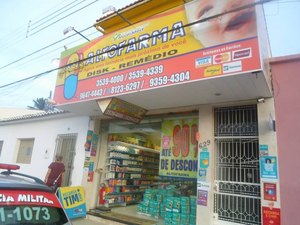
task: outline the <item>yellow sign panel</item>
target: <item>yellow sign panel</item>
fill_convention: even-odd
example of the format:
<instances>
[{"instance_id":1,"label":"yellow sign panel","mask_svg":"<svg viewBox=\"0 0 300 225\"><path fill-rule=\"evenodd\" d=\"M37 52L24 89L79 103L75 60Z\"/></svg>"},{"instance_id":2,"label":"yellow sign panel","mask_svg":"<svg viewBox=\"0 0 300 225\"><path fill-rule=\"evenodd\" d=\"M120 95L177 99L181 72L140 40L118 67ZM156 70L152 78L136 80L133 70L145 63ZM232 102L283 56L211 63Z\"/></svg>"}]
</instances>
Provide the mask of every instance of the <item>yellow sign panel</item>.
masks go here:
<instances>
[{"instance_id":1,"label":"yellow sign panel","mask_svg":"<svg viewBox=\"0 0 300 225\"><path fill-rule=\"evenodd\" d=\"M222 66L220 65L216 65L214 66L210 66L206 68L205 68L204 72L204 76L207 77L219 75L223 74L222 73Z\"/></svg>"},{"instance_id":2,"label":"yellow sign panel","mask_svg":"<svg viewBox=\"0 0 300 225\"><path fill-rule=\"evenodd\" d=\"M84 191L83 187L79 186L74 186L72 187L62 187L58 189L58 191L59 199L65 210L69 218L85 217L86 213L86 203Z\"/></svg>"},{"instance_id":3,"label":"yellow sign panel","mask_svg":"<svg viewBox=\"0 0 300 225\"><path fill-rule=\"evenodd\" d=\"M74 52L74 48L68 51L63 53L63 57L61 61L61 65L69 64L82 59L86 59L60 70L56 85L60 85L64 83L65 76L72 74L78 74L78 80L82 80L88 78L124 69L178 55L180 55L203 47L201 43L193 38L191 34L185 30L184 25L187 24L187 19L182 6L165 13L160 14L142 22L138 23L131 27L122 29L116 32L102 36L88 43ZM163 25L159 18L163 18Z\"/></svg>"}]
</instances>

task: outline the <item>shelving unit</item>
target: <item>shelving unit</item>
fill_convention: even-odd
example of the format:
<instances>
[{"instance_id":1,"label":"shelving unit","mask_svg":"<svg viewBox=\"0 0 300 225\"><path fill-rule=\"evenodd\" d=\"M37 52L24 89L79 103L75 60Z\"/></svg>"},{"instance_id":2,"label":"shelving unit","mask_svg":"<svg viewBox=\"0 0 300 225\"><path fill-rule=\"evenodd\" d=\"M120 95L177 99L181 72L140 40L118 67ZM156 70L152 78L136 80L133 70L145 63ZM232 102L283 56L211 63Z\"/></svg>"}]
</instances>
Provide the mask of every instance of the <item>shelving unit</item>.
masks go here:
<instances>
[{"instance_id":1,"label":"shelving unit","mask_svg":"<svg viewBox=\"0 0 300 225\"><path fill-rule=\"evenodd\" d=\"M106 168L105 175L107 185L105 199L106 203L105 204L106 207L111 207L119 205L125 206L129 204L135 204L142 201L144 190L152 186L156 182L159 170L159 151L152 149L136 145L118 141L109 142L108 147Z\"/></svg>"}]
</instances>

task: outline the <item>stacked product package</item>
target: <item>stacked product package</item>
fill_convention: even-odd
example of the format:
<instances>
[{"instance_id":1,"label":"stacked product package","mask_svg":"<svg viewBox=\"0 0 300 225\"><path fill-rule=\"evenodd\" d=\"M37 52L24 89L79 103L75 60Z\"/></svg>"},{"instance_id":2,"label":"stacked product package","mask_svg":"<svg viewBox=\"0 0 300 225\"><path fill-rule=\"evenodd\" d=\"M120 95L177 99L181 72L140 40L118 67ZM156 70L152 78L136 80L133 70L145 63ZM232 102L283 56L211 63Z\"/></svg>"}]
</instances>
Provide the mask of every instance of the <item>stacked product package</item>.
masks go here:
<instances>
[{"instance_id":1,"label":"stacked product package","mask_svg":"<svg viewBox=\"0 0 300 225\"><path fill-rule=\"evenodd\" d=\"M173 186L166 189L146 189L143 200L138 206L138 213L156 218L163 218L165 222L165 225L196 225L196 196L184 197L186 196L180 196Z\"/></svg>"}]
</instances>

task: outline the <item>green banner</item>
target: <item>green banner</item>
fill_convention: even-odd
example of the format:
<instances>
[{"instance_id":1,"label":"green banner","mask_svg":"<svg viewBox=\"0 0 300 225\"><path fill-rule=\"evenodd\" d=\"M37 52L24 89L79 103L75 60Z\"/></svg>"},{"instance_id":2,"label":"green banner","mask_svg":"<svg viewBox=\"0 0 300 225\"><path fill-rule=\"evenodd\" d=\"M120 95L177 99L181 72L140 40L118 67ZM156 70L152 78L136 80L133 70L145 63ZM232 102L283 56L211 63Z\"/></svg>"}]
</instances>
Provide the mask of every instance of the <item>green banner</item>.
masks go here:
<instances>
[{"instance_id":1,"label":"green banner","mask_svg":"<svg viewBox=\"0 0 300 225\"><path fill-rule=\"evenodd\" d=\"M172 177L191 178L197 178L198 157L198 144L196 139L196 135L198 131L198 118L193 118L189 119L166 120L162 122L162 149L160 155L160 162L159 175L162 176Z\"/></svg>"}]
</instances>

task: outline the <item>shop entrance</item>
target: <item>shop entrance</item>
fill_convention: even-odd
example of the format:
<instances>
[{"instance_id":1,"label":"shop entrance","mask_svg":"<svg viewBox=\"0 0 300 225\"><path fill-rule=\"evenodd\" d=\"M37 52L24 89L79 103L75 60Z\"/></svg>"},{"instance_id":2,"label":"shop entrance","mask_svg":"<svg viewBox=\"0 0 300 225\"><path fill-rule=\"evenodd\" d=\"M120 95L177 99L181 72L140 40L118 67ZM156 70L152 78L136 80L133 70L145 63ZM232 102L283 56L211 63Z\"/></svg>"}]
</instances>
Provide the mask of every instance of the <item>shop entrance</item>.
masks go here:
<instances>
[{"instance_id":1,"label":"shop entrance","mask_svg":"<svg viewBox=\"0 0 300 225\"><path fill-rule=\"evenodd\" d=\"M198 111L192 114L160 118L151 118L145 119L139 124L134 124L123 121L114 121L102 122L101 127L104 136L107 137L105 168L103 180L99 194L99 206L92 213L105 216L115 220L130 222L137 224L172 224L176 225L191 224L196 224L197 198L196 199L197 183L197 145L196 135L198 128ZM136 221L143 219L141 223Z\"/></svg>"},{"instance_id":2,"label":"shop entrance","mask_svg":"<svg viewBox=\"0 0 300 225\"><path fill-rule=\"evenodd\" d=\"M64 180L63 181L62 186L67 186L71 185L71 175L73 168L73 163L75 155L75 147L77 136L77 134L61 134L63 135L58 135L56 141L56 150L55 152L60 154L63 155L63 162L65 166Z\"/></svg>"},{"instance_id":3,"label":"shop entrance","mask_svg":"<svg viewBox=\"0 0 300 225\"><path fill-rule=\"evenodd\" d=\"M217 224L261 224L261 212L260 181L259 164L258 131L257 108L255 104L250 106L228 107L218 108L214 110L215 126L214 130L215 140L215 182L214 205L214 217Z\"/></svg>"}]
</instances>

